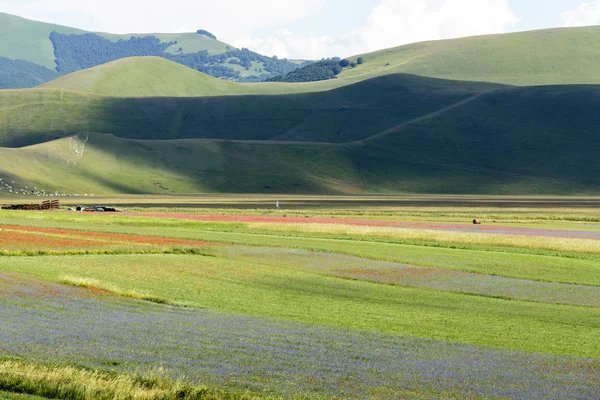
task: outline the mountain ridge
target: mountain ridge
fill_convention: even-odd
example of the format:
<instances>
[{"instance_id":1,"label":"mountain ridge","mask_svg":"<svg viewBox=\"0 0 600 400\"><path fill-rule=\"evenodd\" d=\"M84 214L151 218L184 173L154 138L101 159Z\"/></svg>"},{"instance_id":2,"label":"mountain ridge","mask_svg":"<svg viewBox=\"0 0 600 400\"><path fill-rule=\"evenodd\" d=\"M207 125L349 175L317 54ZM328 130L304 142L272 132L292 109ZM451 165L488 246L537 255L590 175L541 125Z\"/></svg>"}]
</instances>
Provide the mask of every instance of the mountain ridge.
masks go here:
<instances>
[{"instance_id":1,"label":"mountain ridge","mask_svg":"<svg viewBox=\"0 0 600 400\"><path fill-rule=\"evenodd\" d=\"M229 86L230 92L216 94L276 94L327 91L373 78L400 73L450 80L485 82L517 86L554 85L559 84L600 84L600 40L600 26L579 28L562 28L497 35L476 36L465 38L417 43L351 57L347 59L353 62L363 57L364 63L346 68L334 79L315 82L293 83L270 82L253 84L248 86ZM123 93L100 90L104 95L139 96L135 91ZM60 87L60 82L66 82L70 79L68 74L64 80L48 82L47 87ZM70 82L64 86L74 90L87 90ZM161 95L159 90L146 95ZM200 92L196 95L212 95L212 93ZM175 73L170 79L177 80ZM167 87L164 93L170 93Z\"/></svg>"}]
</instances>

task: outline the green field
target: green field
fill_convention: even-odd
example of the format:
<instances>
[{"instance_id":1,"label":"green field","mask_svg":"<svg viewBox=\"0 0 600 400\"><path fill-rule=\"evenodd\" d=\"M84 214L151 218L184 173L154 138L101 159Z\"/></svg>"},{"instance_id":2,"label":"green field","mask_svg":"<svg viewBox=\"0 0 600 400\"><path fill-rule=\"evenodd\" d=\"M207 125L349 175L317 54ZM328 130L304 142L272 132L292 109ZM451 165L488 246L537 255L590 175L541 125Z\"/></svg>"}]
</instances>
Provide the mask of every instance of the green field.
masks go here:
<instances>
[{"instance_id":1,"label":"green field","mask_svg":"<svg viewBox=\"0 0 600 400\"><path fill-rule=\"evenodd\" d=\"M0 313L8 334L0 351L0 367L14 371L0 379L0 390L50 397L59 390L81 399L80 384L103 394L104 380L117 378L122 391L163 390L169 394L179 386L192 399L201 384L217 399L224 398L388 398L396 396L420 398L480 398L520 396L543 399L558 391L587 399L597 389L600 298L600 229L592 221L599 208L573 208L579 202L598 204L598 198L404 197L324 198L320 207L312 205L319 197L283 197L283 209L273 210L274 196L138 197L114 198L114 203L137 205L127 214L1 211L0 222L0 290L4 294ZM361 233L356 224L393 227L397 223L410 224L420 238ZM590 253L548 249L547 243L562 243L589 242ZM101 254L92 250L106 240L123 247ZM512 206L498 208L467 205L502 201ZM486 218L482 227L467 224L469 215ZM55 322L72 333L69 339L62 339ZM30 252L31 246L53 250L52 255ZM438 240L433 233L445 231L452 240ZM422 363L444 363L444 369L423 367ZM529 207L533 201L545 201L549 208ZM475 230L490 240L460 233ZM32 328L45 338L22 334ZM77 313L84 319L80 325L70 322ZM502 238L514 237L521 241L502 244ZM136 387L141 378L153 386ZM120 345L106 340L116 334ZM348 232L335 231L340 226L348 226ZM160 367L160 380L151 372ZM414 379L415 370L426 380ZM323 225L323 230L302 229ZM459 199L465 206L452 206ZM185 382L172 381L185 375Z\"/></svg>"}]
</instances>

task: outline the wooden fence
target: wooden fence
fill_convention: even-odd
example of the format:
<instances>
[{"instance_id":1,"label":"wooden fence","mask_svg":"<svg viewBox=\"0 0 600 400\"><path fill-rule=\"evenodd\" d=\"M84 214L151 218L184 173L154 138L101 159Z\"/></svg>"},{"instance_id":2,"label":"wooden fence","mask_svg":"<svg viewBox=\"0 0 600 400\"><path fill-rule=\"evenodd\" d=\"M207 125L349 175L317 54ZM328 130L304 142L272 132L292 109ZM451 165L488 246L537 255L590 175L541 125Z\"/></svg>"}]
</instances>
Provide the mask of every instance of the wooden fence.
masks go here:
<instances>
[{"instance_id":1,"label":"wooden fence","mask_svg":"<svg viewBox=\"0 0 600 400\"><path fill-rule=\"evenodd\" d=\"M1 206L3 210L25 210L29 211L52 210L60 210L60 204L59 200L49 200L45 201L41 204L17 204Z\"/></svg>"}]
</instances>

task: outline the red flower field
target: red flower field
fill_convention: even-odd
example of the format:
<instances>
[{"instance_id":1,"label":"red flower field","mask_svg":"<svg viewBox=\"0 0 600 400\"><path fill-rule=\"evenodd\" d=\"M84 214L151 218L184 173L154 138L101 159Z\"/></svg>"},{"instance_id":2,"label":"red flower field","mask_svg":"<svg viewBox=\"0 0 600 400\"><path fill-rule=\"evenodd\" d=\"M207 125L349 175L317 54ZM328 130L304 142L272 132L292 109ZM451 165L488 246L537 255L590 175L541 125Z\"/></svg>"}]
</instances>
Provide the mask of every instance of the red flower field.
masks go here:
<instances>
[{"instance_id":1,"label":"red flower field","mask_svg":"<svg viewBox=\"0 0 600 400\"><path fill-rule=\"evenodd\" d=\"M220 244L192 240L165 238L152 236L144 236L95 232L87 232L59 229L16 226L5 226L0 226L0 250L53 250L84 249L88 250L128 248L133 247L175 247L219 246Z\"/></svg>"}]
</instances>

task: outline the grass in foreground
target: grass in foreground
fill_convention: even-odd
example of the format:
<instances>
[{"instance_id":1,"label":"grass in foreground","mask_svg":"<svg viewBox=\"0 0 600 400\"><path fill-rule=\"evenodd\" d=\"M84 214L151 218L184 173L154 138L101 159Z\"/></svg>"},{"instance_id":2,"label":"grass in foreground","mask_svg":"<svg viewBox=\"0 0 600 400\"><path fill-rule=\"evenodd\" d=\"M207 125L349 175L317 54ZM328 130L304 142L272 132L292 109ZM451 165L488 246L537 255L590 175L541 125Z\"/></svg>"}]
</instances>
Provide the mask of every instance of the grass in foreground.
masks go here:
<instances>
[{"instance_id":1,"label":"grass in foreground","mask_svg":"<svg viewBox=\"0 0 600 400\"><path fill-rule=\"evenodd\" d=\"M600 379L597 360L490 349L455 343L435 341L413 337L381 334L373 331L340 329L244 315L192 309L168 308L146 303L99 296L35 280L23 275L8 274L8 296L0 297L0 314L4 330L20 340L6 343L5 352L39 362L66 362L71 365L122 371L154 371L162 365L166 376L176 379L182 376L215 388L242 390L287 398L320 396L324 397L365 399L418 398L507 398L548 399L560 392L567 398L593 398ZM64 341L65 332L73 333L70 340ZM43 302L37 302L38 295L43 295ZM45 312L40 315L40 306Z\"/></svg>"},{"instance_id":2,"label":"grass in foreground","mask_svg":"<svg viewBox=\"0 0 600 400\"><path fill-rule=\"evenodd\" d=\"M71 277L66 276L60 278L60 282L70 286L101 291L105 291L109 293L124 297L140 300L153 302L158 304L175 305L176 304L163 297L145 293L141 293L130 290L123 290L113 285L107 285L95 279Z\"/></svg>"},{"instance_id":3,"label":"grass in foreground","mask_svg":"<svg viewBox=\"0 0 600 400\"><path fill-rule=\"evenodd\" d=\"M65 366L42 365L18 361L1 361L0 366L0 390L16 393L33 395L54 399L87 400L169 400L173 399L232 400L247 400L263 398L256 395L228 392L195 385L181 381L174 381L163 378L158 374L146 377Z\"/></svg>"},{"instance_id":4,"label":"grass in foreground","mask_svg":"<svg viewBox=\"0 0 600 400\"><path fill-rule=\"evenodd\" d=\"M45 399L45 398L33 395L24 394L18 393L14 393L3 391L0 390L0 399L5 400L40 400Z\"/></svg>"}]
</instances>

